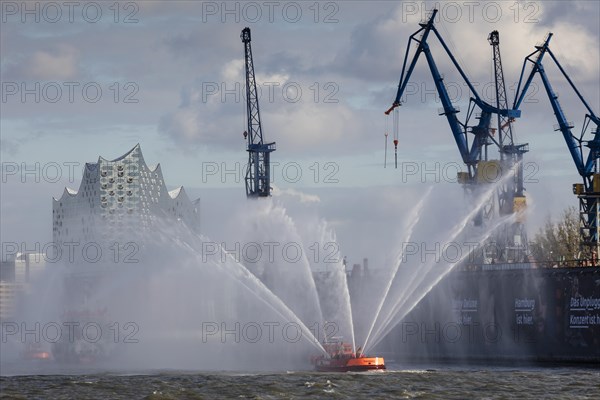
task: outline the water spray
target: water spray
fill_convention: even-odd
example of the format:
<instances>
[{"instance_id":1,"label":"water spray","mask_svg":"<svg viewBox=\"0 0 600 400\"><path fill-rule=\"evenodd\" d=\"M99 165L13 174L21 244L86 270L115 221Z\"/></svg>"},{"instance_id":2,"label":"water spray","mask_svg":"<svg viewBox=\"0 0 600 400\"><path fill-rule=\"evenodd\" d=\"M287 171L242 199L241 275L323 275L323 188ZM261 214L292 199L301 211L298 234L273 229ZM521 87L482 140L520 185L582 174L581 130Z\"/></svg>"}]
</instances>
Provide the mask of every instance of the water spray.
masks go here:
<instances>
[{"instance_id":1,"label":"water spray","mask_svg":"<svg viewBox=\"0 0 600 400\"><path fill-rule=\"evenodd\" d=\"M372 335L371 347L380 342L394 326L392 323L400 310L408 301L410 297L415 291L417 274L413 274L411 278L404 287L409 288L413 287L413 289L406 293L394 303L390 310L382 320L379 326ZM450 241L455 240L463 231L466 226L481 209L489 198L492 196L498 187L506 182L512 175L506 174L487 190L483 194L478 202L472 210L458 223L454 227L451 231ZM507 220L503 218L486 232L484 240L499 226ZM429 262L424 268L419 269L420 276L424 276L433 267L433 262ZM450 270L467 256L472 252L468 252L465 256L451 266ZM411 306L411 310L423 298L425 294L419 296L419 300ZM444 274L435 280L434 286L446 275ZM402 312L402 318L410 311ZM365 343L365 351L367 350L366 341Z\"/></svg>"},{"instance_id":2,"label":"water spray","mask_svg":"<svg viewBox=\"0 0 600 400\"><path fill-rule=\"evenodd\" d=\"M400 317L396 320L401 320L416 307L425 296L449 273L454 269L454 267L462 262L477 249L472 249L465 254L457 261L453 263L445 270L440 274L436 278L427 288L427 290L423 290L405 310L400 314L396 316ZM515 220L515 214L503 217L495 224L483 235L479 238L479 242L482 242L488 239L494 231L505 223ZM377 345L396 325L390 322L379 331L380 334L373 340L373 346ZM410 294L414 294L414 289Z\"/></svg>"},{"instance_id":3,"label":"water spray","mask_svg":"<svg viewBox=\"0 0 600 400\"><path fill-rule=\"evenodd\" d=\"M400 266L404 251L404 246L402 246L398 255L396 265L389 279L373 319L372 323L368 332L364 343L362 347L366 349L369 339L387 297ZM420 219L422 210L425 203L432 191L432 187L430 187L420 201L413 209L410 214L409 222L402 230L407 232L405 239L402 243L406 243L410 241L414 228Z\"/></svg>"}]
</instances>

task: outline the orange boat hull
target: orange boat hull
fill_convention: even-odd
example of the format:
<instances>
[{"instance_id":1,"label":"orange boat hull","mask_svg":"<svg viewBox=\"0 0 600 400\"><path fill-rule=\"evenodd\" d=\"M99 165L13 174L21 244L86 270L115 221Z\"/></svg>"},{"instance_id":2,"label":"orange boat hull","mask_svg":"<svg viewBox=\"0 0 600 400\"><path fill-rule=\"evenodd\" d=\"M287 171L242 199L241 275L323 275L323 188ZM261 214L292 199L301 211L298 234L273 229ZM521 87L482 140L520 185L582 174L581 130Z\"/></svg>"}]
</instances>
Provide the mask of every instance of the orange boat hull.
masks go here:
<instances>
[{"instance_id":1,"label":"orange boat hull","mask_svg":"<svg viewBox=\"0 0 600 400\"><path fill-rule=\"evenodd\" d=\"M333 358L325 358L317 359L315 363L315 367L317 371L326 372L341 372L358 371L381 370L386 369L385 365L384 358L380 357L354 357L350 358L337 359Z\"/></svg>"}]
</instances>

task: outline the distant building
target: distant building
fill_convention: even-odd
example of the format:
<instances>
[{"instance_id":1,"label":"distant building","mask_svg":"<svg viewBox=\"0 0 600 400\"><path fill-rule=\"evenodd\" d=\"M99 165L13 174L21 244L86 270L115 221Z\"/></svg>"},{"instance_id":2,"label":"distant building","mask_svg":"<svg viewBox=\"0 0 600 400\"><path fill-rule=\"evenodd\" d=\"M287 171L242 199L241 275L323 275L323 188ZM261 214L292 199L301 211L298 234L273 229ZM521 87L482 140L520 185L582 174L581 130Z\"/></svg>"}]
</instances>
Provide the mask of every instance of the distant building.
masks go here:
<instances>
[{"instance_id":1,"label":"distant building","mask_svg":"<svg viewBox=\"0 0 600 400\"><path fill-rule=\"evenodd\" d=\"M17 253L14 264L15 264L15 282L18 284L27 284L38 276L43 271L46 266L46 255L42 253Z\"/></svg>"},{"instance_id":2,"label":"distant building","mask_svg":"<svg viewBox=\"0 0 600 400\"><path fill-rule=\"evenodd\" d=\"M99 157L98 162L85 164L82 180L78 191L66 187L60 199L53 199L53 240L58 245L69 242L83 242L109 240L126 240L135 232L146 229L151 229L157 219L163 217L183 222L191 229L197 231L199 227L199 199L192 203L182 187L168 192L162 174L160 164L152 168L146 166L139 143L124 155L113 160L109 160Z\"/></svg>"},{"instance_id":3,"label":"distant building","mask_svg":"<svg viewBox=\"0 0 600 400\"><path fill-rule=\"evenodd\" d=\"M14 316L17 299L24 294L28 293L30 288L30 284L44 269L46 265L45 255L41 253L18 253L10 259L2 261L0 268L0 320L5 320Z\"/></svg>"},{"instance_id":4,"label":"distant building","mask_svg":"<svg viewBox=\"0 0 600 400\"><path fill-rule=\"evenodd\" d=\"M24 291L23 285L14 282L4 281L0 280L0 321L4 321L13 317L15 312L15 308L17 299Z\"/></svg>"}]
</instances>

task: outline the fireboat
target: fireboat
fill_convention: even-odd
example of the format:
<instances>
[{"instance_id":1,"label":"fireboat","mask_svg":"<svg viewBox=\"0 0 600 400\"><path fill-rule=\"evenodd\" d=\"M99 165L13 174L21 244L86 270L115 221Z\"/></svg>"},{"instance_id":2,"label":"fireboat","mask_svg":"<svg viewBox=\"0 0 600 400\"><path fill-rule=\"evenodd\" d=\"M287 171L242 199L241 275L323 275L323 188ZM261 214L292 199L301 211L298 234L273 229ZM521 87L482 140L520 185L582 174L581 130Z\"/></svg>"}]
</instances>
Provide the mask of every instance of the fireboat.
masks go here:
<instances>
[{"instance_id":1,"label":"fireboat","mask_svg":"<svg viewBox=\"0 0 600 400\"><path fill-rule=\"evenodd\" d=\"M375 357L365 356L362 352L360 346L354 354L351 344L342 342L341 338L334 337L329 340L324 342L323 346L327 354L314 357L311 360L317 371L324 372L342 372L357 371L384 370L386 369L383 357Z\"/></svg>"}]
</instances>

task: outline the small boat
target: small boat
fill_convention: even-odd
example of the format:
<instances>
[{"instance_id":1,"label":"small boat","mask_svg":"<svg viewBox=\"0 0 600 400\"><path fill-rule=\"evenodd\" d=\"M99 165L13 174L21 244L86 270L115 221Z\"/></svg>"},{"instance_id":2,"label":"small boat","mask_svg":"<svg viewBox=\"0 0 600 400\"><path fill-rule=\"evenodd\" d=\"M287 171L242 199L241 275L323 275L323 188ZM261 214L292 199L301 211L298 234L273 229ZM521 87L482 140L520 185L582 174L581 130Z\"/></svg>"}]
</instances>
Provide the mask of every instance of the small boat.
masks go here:
<instances>
[{"instance_id":1,"label":"small boat","mask_svg":"<svg viewBox=\"0 0 600 400\"><path fill-rule=\"evenodd\" d=\"M27 343L25 348L21 355L23 359L28 360L51 360L51 355L48 351L44 351L40 343Z\"/></svg>"},{"instance_id":2,"label":"small boat","mask_svg":"<svg viewBox=\"0 0 600 400\"><path fill-rule=\"evenodd\" d=\"M324 372L341 372L358 371L381 370L386 369L383 357L372 357L362 354L360 346L356 353L353 352L352 345L344 342L337 338L332 338L332 340L322 344L328 355L322 355L315 357L311 360L317 371Z\"/></svg>"}]
</instances>

